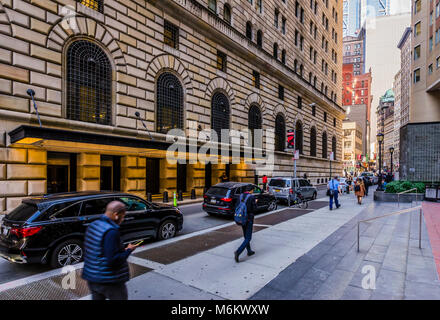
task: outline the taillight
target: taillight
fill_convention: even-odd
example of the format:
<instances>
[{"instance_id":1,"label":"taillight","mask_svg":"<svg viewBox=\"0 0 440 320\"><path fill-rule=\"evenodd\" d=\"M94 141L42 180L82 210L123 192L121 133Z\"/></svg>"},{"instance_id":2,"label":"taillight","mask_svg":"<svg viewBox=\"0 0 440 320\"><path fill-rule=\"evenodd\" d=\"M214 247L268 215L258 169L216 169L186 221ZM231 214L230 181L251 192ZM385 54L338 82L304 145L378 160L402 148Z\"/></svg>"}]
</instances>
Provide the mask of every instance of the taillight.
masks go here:
<instances>
[{"instance_id":1,"label":"taillight","mask_svg":"<svg viewBox=\"0 0 440 320\"><path fill-rule=\"evenodd\" d=\"M289 190L290 195L291 194L293 194L293 189L291 187Z\"/></svg>"},{"instance_id":2,"label":"taillight","mask_svg":"<svg viewBox=\"0 0 440 320\"><path fill-rule=\"evenodd\" d=\"M206 195L203 196L205 200L206 199L209 197Z\"/></svg>"},{"instance_id":3,"label":"taillight","mask_svg":"<svg viewBox=\"0 0 440 320\"><path fill-rule=\"evenodd\" d=\"M11 228L11 234L13 234L17 236L19 238L26 238L31 236L34 235L40 231L43 227L39 226L40 227L35 227L17 228Z\"/></svg>"},{"instance_id":4,"label":"taillight","mask_svg":"<svg viewBox=\"0 0 440 320\"><path fill-rule=\"evenodd\" d=\"M231 202L232 200L232 198L222 198L219 200L226 202Z\"/></svg>"}]
</instances>

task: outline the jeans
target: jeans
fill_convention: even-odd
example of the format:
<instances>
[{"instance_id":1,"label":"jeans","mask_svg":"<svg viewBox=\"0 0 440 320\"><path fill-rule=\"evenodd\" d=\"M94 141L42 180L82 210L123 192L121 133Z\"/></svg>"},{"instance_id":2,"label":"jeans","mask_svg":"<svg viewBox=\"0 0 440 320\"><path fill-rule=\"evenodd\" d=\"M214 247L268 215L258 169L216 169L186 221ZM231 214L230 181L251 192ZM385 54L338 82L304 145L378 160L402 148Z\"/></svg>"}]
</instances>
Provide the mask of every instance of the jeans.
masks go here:
<instances>
[{"instance_id":1,"label":"jeans","mask_svg":"<svg viewBox=\"0 0 440 320\"><path fill-rule=\"evenodd\" d=\"M338 195L338 191L336 190L333 191L333 196L330 196L330 209L334 208L333 207L333 199L337 208L338 206L339 208Z\"/></svg>"},{"instance_id":2,"label":"jeans","mask_svg":"<svg viewBox=\"0 0 440 320\"><path fill-rule=\"evenodd\" d=\"M125 284L126 283L105 284L89 282L88 283L89 288L92 294L92 300L105 300L107 299L112 300L128 300L128 295L127 288Z\"/></svg>"},{"instance_id":3,"label":"jeans","mask_svg":"<svg viewBox=\"0 0 440 320\"><path fill-rule=\"evenodd\" d=\"M240 247L237 250L238 255L239 255L243 252L245 248L247 249L248 253L251 251L250 243L252 236L253 226L253 222L251 221L249 221L246 225L242 226L244 238L244 240Z\"/></svg>"},{"instance_id":4,"label":"jeans","mask_svg":"<svg viewBox=\"0 0 440 320\"><path fill-rule=\"evenodd\" d=\"M368 196L368 191L369 187L368 184L364 184L365 188L365 196Z\"/></svg>"}]
</instances>

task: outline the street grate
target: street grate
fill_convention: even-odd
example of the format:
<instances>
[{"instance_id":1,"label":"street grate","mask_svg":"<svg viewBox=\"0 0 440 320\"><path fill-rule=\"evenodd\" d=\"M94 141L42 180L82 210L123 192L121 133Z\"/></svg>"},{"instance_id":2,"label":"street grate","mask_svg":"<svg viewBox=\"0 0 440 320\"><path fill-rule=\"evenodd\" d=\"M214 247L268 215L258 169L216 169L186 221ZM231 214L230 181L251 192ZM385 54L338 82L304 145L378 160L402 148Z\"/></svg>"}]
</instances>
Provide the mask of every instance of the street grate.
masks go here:
<instances>
[{"instance_id":1,"label":"street grate","mask_svg":"<svg viewBox=\"0 0 440 320\"><path fill-rule=\"evenodd\" d=\"M329 202L327 201L310 201L308 204L308 209L310 209L317 210L325 207L329 205Z\"/></svg>"},{"instance_id":2,"label":"street grate","mask_svg":"<svg viewBox=\"0 0 440 320\"><path fill-rule=\"evenodd\" d=\"M151 249L139 253L133 254L137 257L149 260L163 264L170 264L194 255L201 252L206 251L226 243L240 238L243 236L243 232L240 226L234 225L223 228L201 235L182 240L177 242ZM260 226L254 226L253 231L257 232L268 227Z\"/></svg>"},{"instance_id":3,"label":"street grate","mask_svg":"<svg viewBox=\"0 0 440 320\"><path fill-rule=\"evenodd\" d=\"M313 210L291 209L287 209L270 215L255 219L255 223L259 224L268 225L275 225L298 217L305 214L312 212Z\"/></svg>"},{"instance_id":4,"label":"street grate","mask_svg":"<svg viewBox=\"0 0 440 320\"><path fill-rule=\"evenodd\" d=\"M0 300L69 300L82 298L90 294L87 283L81 276L83 270L78 268L75 272L75 289L63 289L62 284L63 278L67 276L64 274L37 281L0 292ZM153 270L136 264L129 263L130 275L133 278Z\"/></svg>"}]
</instances>

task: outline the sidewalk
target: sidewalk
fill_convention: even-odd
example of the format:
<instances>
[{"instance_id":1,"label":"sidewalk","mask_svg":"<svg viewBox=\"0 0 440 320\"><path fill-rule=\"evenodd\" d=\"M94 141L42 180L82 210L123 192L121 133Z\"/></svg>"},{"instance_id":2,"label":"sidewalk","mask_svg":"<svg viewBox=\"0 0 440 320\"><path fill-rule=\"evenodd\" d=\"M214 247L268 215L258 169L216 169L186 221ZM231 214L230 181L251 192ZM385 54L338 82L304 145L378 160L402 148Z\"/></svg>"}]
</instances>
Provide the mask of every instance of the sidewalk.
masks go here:
<instances>
[{"instance_id":1,"label":"sidewalk","mask_svg":"<svg viewBox=\"0 0 440 320\"><path fill-rule=\"evenodd\" d=\"M326 202L320 201L312 204L321 208L313 210L284 209L277 213L256 218L252 246L256 253L253 257L247 257L245 253L240 257L241 262L237 264L233 258L233 253L242 241L239 227L232 225L226 230L219 230L198 239L189 239L177 242L173 245L164 245L135 254L131 259L132 263L141 264L153 270L131 280L128 284L130 299L193 299L197 300L208 299L249 299L264 287L300 257L307 253L355 217L372 202L373 196L367 197L364 206L357 205L353 194L341 196L342 208L330 211ZM269 300L278 298L268 296ZM338 246L339 249L344 250L343 246Z\"/></svg>"},{"instance_id":2,"label":"sidewalk","mask_svg":"<svg viewBox=\"0 0 440 320\"><path fill-rule=\"evenodd\" d=\"M424 220L422 227L422 249L419 249L419 211L378 219L370 223L361 223L360 252L357 252L357 221L393 212L399 209L395 203L371 203L361 213L284 270L273 280L261 290L254 295L251 299L353 299L357 300L372 299L376 300L387 299L440 299L440 284ZM376 289L363 289L362 280L367 273L362 273L363 266L373 266L376 273ZM412 204L400 205L400 209L409 208ZM425 219L430 215L425 211Z\"/></svg>"}]
</instances>

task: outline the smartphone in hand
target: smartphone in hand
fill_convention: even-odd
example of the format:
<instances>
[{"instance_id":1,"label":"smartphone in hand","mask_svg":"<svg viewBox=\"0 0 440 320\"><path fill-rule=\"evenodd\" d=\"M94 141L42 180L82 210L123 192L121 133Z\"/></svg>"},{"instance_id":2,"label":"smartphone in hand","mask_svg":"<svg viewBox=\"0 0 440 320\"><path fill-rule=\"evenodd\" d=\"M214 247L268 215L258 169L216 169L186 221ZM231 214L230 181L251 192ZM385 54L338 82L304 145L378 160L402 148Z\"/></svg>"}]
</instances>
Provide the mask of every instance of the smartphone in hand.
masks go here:
<instances>
[{"instance_id":1,"label":"smartphone in hand","mask_svg":"<svg viewBox=\"0 0 440 320\"><path fill-rule=\"evenodd\" d=\"M131 244L135 246L139 246L140 245L145 241L143 240L140 241L132 243Z\"/></svg>"}]
</instances>

